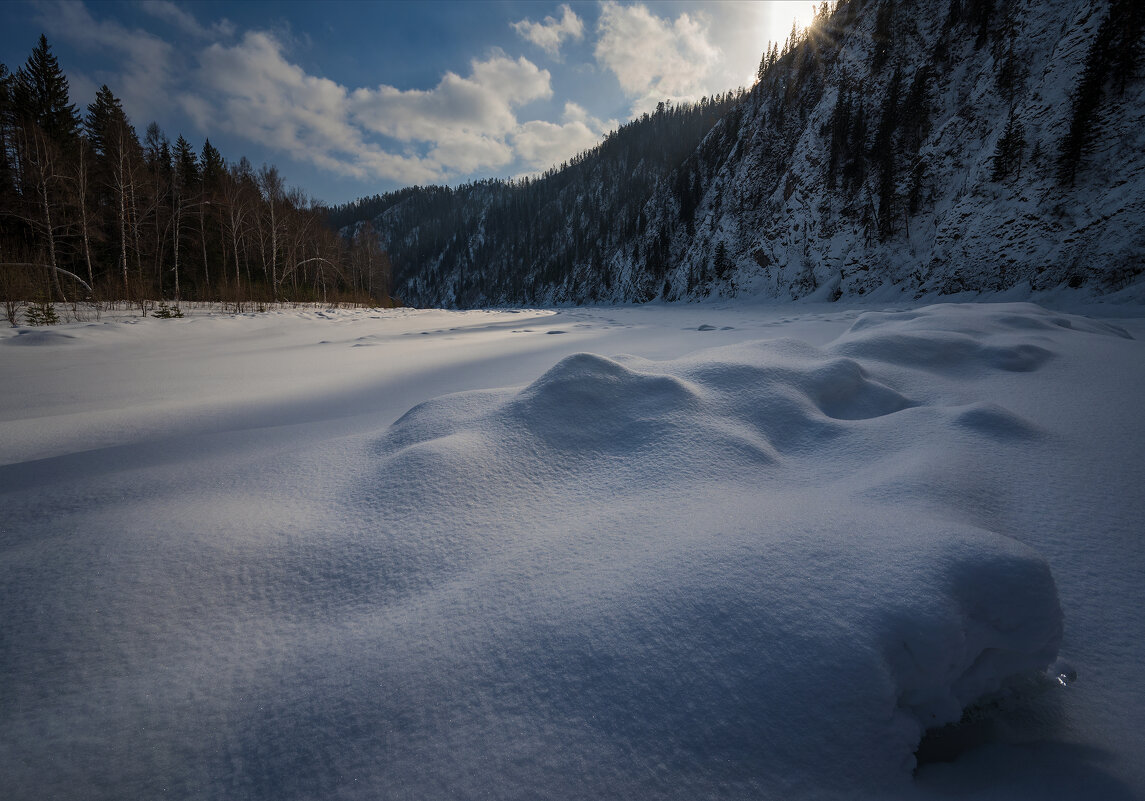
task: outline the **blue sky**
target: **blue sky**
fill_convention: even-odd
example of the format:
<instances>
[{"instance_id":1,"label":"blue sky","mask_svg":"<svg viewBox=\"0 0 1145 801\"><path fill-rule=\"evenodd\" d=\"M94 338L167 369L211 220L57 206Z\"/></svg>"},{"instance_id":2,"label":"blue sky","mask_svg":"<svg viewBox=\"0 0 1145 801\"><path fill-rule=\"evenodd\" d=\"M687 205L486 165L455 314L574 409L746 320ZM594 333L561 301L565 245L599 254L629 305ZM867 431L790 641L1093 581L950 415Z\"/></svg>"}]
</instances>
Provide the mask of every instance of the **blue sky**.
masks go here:
<instances>
[{"instance_id":1,"label":"blue sky","mask_svg":"<svg viewBox=\"0 0 1145 801\"><path fill-rule=\"evenodd\" d=\"M23 64L42 31L69 77L73 100L83 111L103 82L120 98L140 135L155 120L172 141L181 133L199 149L207 135L229 160L276 163L289 182L329 204L413 184L446 183L540 172L597 143L610 130L664 100L684 101L750 84L766 44L786 38L794 18L809 16L811 2L455 2L168 2L11 2L0 5L0 58L13 72Z\"/></svg>"}]
</instances>

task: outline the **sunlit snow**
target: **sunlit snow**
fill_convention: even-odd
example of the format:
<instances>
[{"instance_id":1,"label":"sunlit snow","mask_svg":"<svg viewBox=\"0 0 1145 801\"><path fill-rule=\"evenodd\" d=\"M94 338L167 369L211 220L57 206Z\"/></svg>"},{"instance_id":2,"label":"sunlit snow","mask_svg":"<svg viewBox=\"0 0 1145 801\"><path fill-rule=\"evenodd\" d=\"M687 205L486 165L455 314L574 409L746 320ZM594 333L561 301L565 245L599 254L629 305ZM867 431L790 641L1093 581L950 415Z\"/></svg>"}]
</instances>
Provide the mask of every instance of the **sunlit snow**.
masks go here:
<instances>
[{"instance_id":1,"label":"sunlit snow","mask_svg":"<svg viewBox=\"0 0 1145 801\"><path fill-rule=\"evenodd\" d=\"M6 798L914 798L1140 798L1145 792L1143 657L1145 462L1145 321L1129 306L1116 321L1013 302L890 309L747 305L503 311L278 311L270 314L100 321L0 333L0 776Z\"/></svg>"}]
</instances>

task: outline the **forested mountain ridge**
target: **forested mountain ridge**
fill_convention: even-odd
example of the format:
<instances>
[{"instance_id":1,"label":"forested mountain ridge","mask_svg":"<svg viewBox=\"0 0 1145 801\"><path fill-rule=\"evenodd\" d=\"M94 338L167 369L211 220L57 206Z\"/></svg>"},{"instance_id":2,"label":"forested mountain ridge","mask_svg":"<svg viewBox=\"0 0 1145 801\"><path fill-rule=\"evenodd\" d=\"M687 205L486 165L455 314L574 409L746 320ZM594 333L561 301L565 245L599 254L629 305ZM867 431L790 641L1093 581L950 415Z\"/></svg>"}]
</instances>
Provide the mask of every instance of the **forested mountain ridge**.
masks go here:
<instances>
[{"instance_id":1,"label":"forested mountain ridge","mask_svg":"<svg viewBox=\"0 0 1145 801\"><path fill-rule=\"evenodd\" d=\"M765 52L758 83L749 92L706 102L702 107L668 107L624 127L596 149L536 180L405 190L339 209L340 223L359 227L368 219L395 265L395 293L409 304L458 306L669 300L741 294L781 297L861 295L888 284L910 295L1083 285L1103 294L1137 281L1145 265L1145 83L1142 79L1143 9L1131 0L842 0L782 52Z\"/></svg>"},{"instance_id":2,"label":"forested mountain ridge","mask_svg":"<svg viewBox=\"0 0 1145 801\"><path fill-rule=\"evenodd\" d=\"M361 234L367 220L384 247L400 255L394 269L405 301L426 305L471 306L499 303L537 302L540 298L579 302L609 300L622 290L615 281L624 264L613 255L629 250L648 226L648 201L719 120L738 109L745 94L730 93L689 105L661 104L655 112L619 128L596 148L535 179L484 181L454 188L436 186L407 188L333 209L331 220ZM666 243L657 242L645 257L652 268L667 257ZM553 295L556 286L564 287L560 295Z\"/></svg>"}]
</instances>

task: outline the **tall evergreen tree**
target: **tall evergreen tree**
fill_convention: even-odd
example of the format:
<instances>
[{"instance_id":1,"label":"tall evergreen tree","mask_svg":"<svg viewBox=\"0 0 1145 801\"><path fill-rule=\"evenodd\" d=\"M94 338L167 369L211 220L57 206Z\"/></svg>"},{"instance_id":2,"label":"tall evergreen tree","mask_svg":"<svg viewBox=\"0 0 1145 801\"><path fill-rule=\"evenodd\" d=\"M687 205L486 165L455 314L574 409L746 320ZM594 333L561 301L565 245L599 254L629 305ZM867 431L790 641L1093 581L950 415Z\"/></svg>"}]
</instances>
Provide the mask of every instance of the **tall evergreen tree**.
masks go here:
<instances>
[{"instance_id":1,"label":"tall evergreen tree","mask_svg":"<svg viewBox=\"0 0 1145 801\"><path fill-rule=\"evenodd\" d=\"M829 125L830 131L830 141L827 168L827 178L828 186L833 189L837 187L837 178L840 167L850 157L849 146L849 135L852 123L852 104L849 82L842 77L835 105Z\"/></svg>"},{"instance_id":2,"label":"tall evergreen tree","mask_svg":"<svg viewBox=\"0 0 1145 801\"><path fill-rule=\"evenodd\" d=\"M95 153L100 156L106 156L112 148L110 144L126 121L126 115L119 99L117 99L105 83L97 91L95 99L87 108L87 115L84 121L84 130Z\"/></svg>"},{"instance_id":3,"label":"tall evergreen tree","mask_svg":"<svg viewBox=\"0 0 1145 801\"><path fill-rule=\"evenodd\" d=\"M114 221L110 227L117 232L115 258L125 297L130 297L130 283L128 273L128 252L133 242L138 252L138 218L134 212L136 189L135 167L139 160L140 150L137 137L120 102L104 84L97 92L95 99L88 107L83 127L95 153L96 169L96 181L106 194L109 217Z\"/></svg>"},{"instance_id":4,"label":"tall evergreen tree","mask_svg":"<svg viewBox=\"0 0 1145 801\"><path fill-rule=\"evenodd\" d=\"M1020 171L1025 144L1024 128L1015 116L1015 110L1011 108L1005 129L997 144L992 165L992 180L1001 181L1011 174L1017 172L1020 176Z\"/></svg>"},{"instance_id":5,"label":"tall evergreen tree","mask_svg":"<svg viewBox=\"0 0 1145 801\"><path fill-rule=\"evenodd\" d=\"M878 73L886 63L894 43L893 29L894 15L894 0L882 0L876 13L875 29L872 37L874 48L872 63L872 69Z\"/></svg>"},{"instance_id":6,"label":"tall evergreen tree","mask_svg":"<svg viewBox=\"0 0 1145 801\"><path fill-rule=\"evenodd\" d=\"M879 199L878 228L880 238L884 240L890 237L894 229L895 184L895 135L899 125L899 98L901 91L901 71L897 66L888 85L879 126L875 139L871 158L877 161L880 169L878 195Z\"/></svg>"},{"instance_id":7,"label":"tall evergreen tree","mask_svg":"<svg viewBox=\"0 0 1145 801\"><path fill-rule=\"evenodd\" d=\"M206 139L204 143L199 161L203 183L207 189L214 189L225 174L226 170L225 162L220 152Z\"/></svg>"},{"instance_id":8,"label":"tall evergreen tree","mask_svg":"<svg viewBox=\"0 0 1145 801\"><path fill-rule=\"evenodd\" d=\"M200 172L198 158L190 144L181 134L176 141L174 152L174 168L179 186L185 191L196 186L200 179Z\"/></svg>"},{"instance_id":9,"label":"tall evergreen tree","mask_svg":"<svg viewBox=\"0 0 1145 801\"><path fill-rule=\"evenodd\" d=\"M1058 159L1058 177L1060 182L1070 185L1074 183L1079 162L1092 143L1096 119L1108 81L1112 75L1115 91L1122 92L1129 79L1134 75L1142 53L1141 33L1145 15L1138 0L1112 0L1107 14L1100 25L1087 53L1081 77L1072 97L1072 112L1069 129L1061 144Z\"/></svg>"},{"instance_id":10,"label":"tall evergreen tree","mask_svg":"<svg viewBox=\"0 0 1145 801\"><path fill-rule=\"evenodd\" d=\"M1110 36L1110 65L1114 88L1118 95L1123 94L1128 83L1136 74L1145 53L1145 5L1139 0L1112 0L1109 19L1112 32Z\"/></svg>"},{"instance_id":11,"label":"tall evergreen tree","mask_svg":"<svg viewBox=\"0 0 1145 801\"><path fill-rule=\"evenodd\" d=\"M72 145L80 130L80 118L75 105L70 102L68 81L49 45L45 36L41 34L38 44L22 68L16 73L15 90L15 106L17 114L22 120L37 124L52 141L65 146Z\"/></svg>"},{"instance_id":12,"label":"tall evergreen tree","mask_svg":"<svg viewBox=\"0 0 1145 801\"><path fill-rule=\"evenodd\" d=\"M0 203L8 206L12 203L15 190L15 173L8 155L14 118L13 98L14 78L5 65L0 62ZM0 218L0 227L6 222Z\"/></svg>"},{"instance_id":13,"label":"tall evergreen tree","mask_svg":"<svg viewBox=\"0 0 1145 801\"><path fill-rule=\"evenodd\" d=\"M866 112L861 96L857 94L850 109L850 127L847 138L842 174L844 186L854 192L867 178L867 144L868 128Z\"/></svg>"}]
</instances>

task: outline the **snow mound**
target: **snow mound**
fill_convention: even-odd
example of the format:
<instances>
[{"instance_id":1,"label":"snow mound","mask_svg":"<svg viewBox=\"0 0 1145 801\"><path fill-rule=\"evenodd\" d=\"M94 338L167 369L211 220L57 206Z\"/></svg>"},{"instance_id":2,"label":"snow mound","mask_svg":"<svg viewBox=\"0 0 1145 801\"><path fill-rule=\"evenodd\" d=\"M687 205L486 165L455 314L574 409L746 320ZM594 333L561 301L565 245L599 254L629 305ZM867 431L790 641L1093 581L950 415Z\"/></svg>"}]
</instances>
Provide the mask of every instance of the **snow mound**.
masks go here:
<instances>
[{"instance_id":1,"label":"snow mound","mask_svg":"<svg viewBox=\"0 0 1145 801\"><path fill-rule=\"evenodd\" d=\"M990 403L975 403L954 410L953 420L954 424L992 439L1001 441L1011 439L1032 439L1038 437L1041 433L1038 428L1014 413L996 404Z\"/></svg>"},{"instance_id":2,"label":"snow mound","mask_svg":"<svg viewBox=\"0 0 1145 801\"><path fill-rule=\"evenodd\" d=\"M797 340L772 343L752 343L706 351L703 357L658 363L632 357L609 358L584 352L566 357L532 384L520 390L467 393L434 400L413 409L388 432L385 448L391 451L429 441L439 441L432 447L440 454L441 439L466 429L462 442L497 443L519 452L503 455L510 465L521 457L550 457L549 465L610 455L620 458L628 471L642 472L651 464L701 470L735 468L775 462L780 453L797 451L842 431L840 423L890 415L915 404L908 398L869 376L856 360L834 356Z\"/></svg>"},{"instance_id":3,"label":"snow mound","mask_svg":"<svg viewBox=\"0 0 1145 801\"><path fill-rule=\"evenodd\" d=\"M930 370L934 372L959 374L978 371L1030 372L1038 369L1055 356L1051 334L1067 330L1090 334L1131 338L1127 331L1110 324L1052 312L1030 303L1007 303L985 307L962 304L932 306L913 311L888 313L872 312L861 315L846 334L835 343L835 351L852 356Z\"/></svg>"},{"instance_id":4,"label":"snow mound","mask_svg":"<svg viewBox=\"0 0 1145 801\"><path fill-rule=\"evenodd\" d=\"M1142 419L1132 401L1145 391L1142 345L1103 325L1025 305L947 306L864 316L836 305L798 314L749 306L720 310L652 306L560 311L561 338L518 315L400 311L327 320L290 314L60 327L78 338L57 347L4 349L12 380L0 386L0 440L8 461L0 470L0 753L5 798L495 799L729 799L1142 798L1140 672ZM954 341L958 360L875 346L890 343ZM1007 370L1002 351L1050 353L1035 369ZM735 337L695 332L702 322L736 324ZM1145 320L1124 320L1139 341Z\"/></svg>"},{"instance_id":5,"label":"snow mound","mask_svg":"<svg viewBox=\"0 0 1145 801\"><path fill-rule=\"evenodd\" d=\"M978 336L1038 332L1059 333L1063 330L1132 339L1131 335L1121 327L1102 321L1053 311L1031 303L959 304L952 303L927 306L909 311L887 312L866 312L860 315L852 325L849 334L876 328L894 329L899 331L948 332Z\"/></svg>"},{"instance_id":6,"label":"snow mound","mask_svg":"<svg viewBox=\"0 0 1145 801\"><path fill-rule=\"evenodd\" d=\"M887 788L907 780L924 730L956 721L967 706L1052 663L1062 636L1062 615L1051 570L1039 554L1010 538L906 503L873 505L847 483L876 465L894 464L904 441L962 443L968 435L1000 444L1038 436L1038 428L992 401L925 406L917 398L936 370L969 386L978 371L1033 371L1054 355L1053 342L1031 342L1042 330L1040 311L937 308L901 315L866 315L842 338L821 349L793 339L755 342L706 350L671 362L575 353L523 388L465 393L434 399L411 410L378 442L373 491L404 537L395 571L423 576L433 601L418 600L418 620L465 655L467 687L443 690L441 715L419 739L450 738L452 770L480 772L478 756L496 761L526 746L472 710L493 707L512 718L546 756L545 770L558 787L591 764L610 779L594 791L620 793L634 764L658 776L655 765L691 765L710 782L712 765L751 766L746 775L722 777L735 786L772 789L829 761L840 792L853 780ZM901 471L879 476L922 499L928 475L915 456ZM687 796L690 791L677 773L656 794ZM920 454L941 465L942 454Z\"/></svg>"},{"instance_id":7,"label":"snow mound","mask_svg":"<svg viewBox=\"0 0 1145 801\"><path fill-rule=\"evenodd\" d=\"M26 329L16 329L14 336L0 337L0 344L19 346L38 346L67 344L77 341L77 337L73 335L57 329L49 328Z\"/></svg>"}]
</instances>

